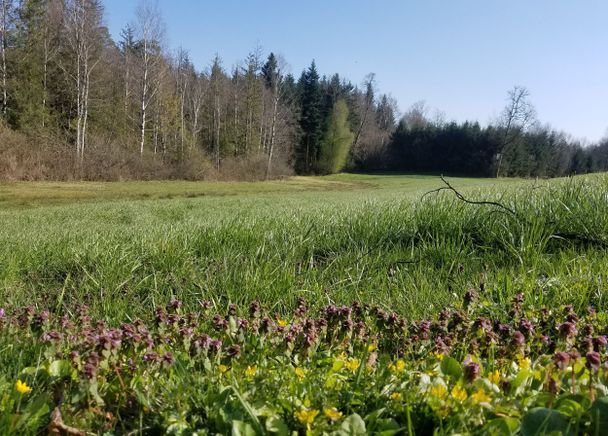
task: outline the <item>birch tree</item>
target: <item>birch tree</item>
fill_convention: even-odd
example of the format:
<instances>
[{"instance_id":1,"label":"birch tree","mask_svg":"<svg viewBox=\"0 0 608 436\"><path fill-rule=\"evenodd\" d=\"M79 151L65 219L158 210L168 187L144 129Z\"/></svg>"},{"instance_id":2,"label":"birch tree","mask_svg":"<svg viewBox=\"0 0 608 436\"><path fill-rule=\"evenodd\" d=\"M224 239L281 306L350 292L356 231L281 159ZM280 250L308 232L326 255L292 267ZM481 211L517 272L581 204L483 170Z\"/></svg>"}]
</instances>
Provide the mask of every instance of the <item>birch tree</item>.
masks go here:
<instances>
[{"instance_id":1,"label":"birch tree","mask_svg":"<svg viewBox=\"0 0 608 436\"><path fill-rule=\"evenodd\" d=\"M140 103L139 107L140 113L139 121L140 131L139 151L142 156L145 148L147 123L150 116L149 110L150 106L159 90L160 69L162 60L162 42L164 34L164 25L156 4L152 4L147 1L143 1L137 6L136 17L136 28L138 40L139 77L140 95Z\"/></svg>"},{"instance_id":2,"label":"birch tree","mask_svg":"<svg viewBox=\"0 0 608 436\"><path fill-rule=\"evenodd\" d=\"M9 34L11 30L15 11L15 0L0 0L0 58L2 73L1 79L2 93L2 105L1 109L3 117L6 118L8 106L8 81L7 58L7 54L9 43Z\"/></svg>"},{"instance_id":3,"label":"birch tree","mask_svg":"<svg viewBox=\"0 0 608 436\"><path fill-rule=\"evenodd\" d=\"M198 137L202 129L202 125L201 118L204 101L206 96L207 88L206 78L203 74L199 74L193 80L190 92L188 94L188 110L190 113L190 134L191 140L190 149L192 150L196 146Z\"/></svg>"},{"instance_id":4,"label":"birch tree","mask_svg":"<svg viewBox=\"0 0 608 436\"><path fill-rule=\"evenodd\" d=\"M283 71L285 67L285 63L283 59L276 57L272 52L262 70L266 87L269 91L271 96L271 107L270 126L266 149L267 151L266 180L270 177L271 173L272 161L275 150L275 145L276 141L278 120L280 115L279 111L281 107L280 103L284 95L284 76Z\"/></svg>"},{"instance_id":5,"label":"birch tree","mask_svg":"<svg viewBox=\"0 0 608 436\"><path fill-rule=\"evenodd\" d=\"M62 67L71 80L74 86L74 97L76 109L76 153L81 163L84 158L86 143L89 109L89 100L91 85L91 75L100 61L103 48L103 32L102 23L103 9L99 0L66 0L64 15L64 37L67 49L72 59L72 68Z\"/></svg>"},{"instance_id":6,"label":"birch tree","mask_svg":"<svg viewBox=\"0 0 608 436\"><path fill-rule=\"evenodd\" d=\"M222 116L223 88L225 75L221 65L221 60L218 54L216 56L211 67L210 82L210 94L212 109L212 126L211 130L212 136L212 150L214 162L216 169L219 170L221 163L221 141Z\"/></svg>"}]
</instances>

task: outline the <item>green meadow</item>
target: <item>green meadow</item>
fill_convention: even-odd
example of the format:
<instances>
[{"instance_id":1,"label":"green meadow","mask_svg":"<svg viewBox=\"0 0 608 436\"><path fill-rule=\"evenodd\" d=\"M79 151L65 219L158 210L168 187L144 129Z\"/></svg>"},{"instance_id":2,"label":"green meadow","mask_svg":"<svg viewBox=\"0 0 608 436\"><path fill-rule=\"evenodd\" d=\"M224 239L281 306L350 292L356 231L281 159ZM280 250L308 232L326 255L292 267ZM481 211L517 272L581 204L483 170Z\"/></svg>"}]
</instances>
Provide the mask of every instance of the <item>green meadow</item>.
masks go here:
<instances>
[{"instance_id":1,"label":"green meadow","mask_svg":"<svg viewBox=\"0 0 608 436\"><path fill-rule=\"evenodd\" d=\"M468 288L482 286L490 298L500 303L519 291L543 304L571 303L583 308L592 303L605 308L607 254L603 243L608 237L607 176L600 175L550 180L477 179L453 178L446 179L468 200L494 201L513 211L491 204L467 204L450 191L429 192L446 185L437 176L381 175L342 175L326 177L298 177L282 181L250 183L168 182L67 183L3 183L0 188L0 298L8 308L28 304L62 311L85 301L96 315L116 320L150 313L150 309L175 297L194 309L200 300L211 299L219 304L246 303L256 299L279 312L291 307L299 296L321 304L359 301L386 306L410 317L430 315L461 296Z\"/></svg>"}]
</instances>

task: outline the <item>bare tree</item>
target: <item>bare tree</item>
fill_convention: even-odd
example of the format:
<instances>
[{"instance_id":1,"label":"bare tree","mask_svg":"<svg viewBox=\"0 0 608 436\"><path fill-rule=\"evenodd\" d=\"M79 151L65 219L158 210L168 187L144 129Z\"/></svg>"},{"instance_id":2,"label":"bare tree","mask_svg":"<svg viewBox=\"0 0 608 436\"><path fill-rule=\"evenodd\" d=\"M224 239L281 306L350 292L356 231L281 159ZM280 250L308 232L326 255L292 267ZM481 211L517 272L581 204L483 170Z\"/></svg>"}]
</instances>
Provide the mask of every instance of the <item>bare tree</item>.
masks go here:
<instances>
[{"instance_id":1,"label":"bare tree","mask_svg":"<svg viewBox=\"0 0 608 436\"><path fill-rule=\"evenodd\" d=\"M186 111L187 95L192 92L193 73L194 69L189 59L188 54L183 48L180 48L177 53L176 89L178 94L180 110L180 146L181 152L183 155L186 132Z\"/></svg>"},{"instance_id":2,"label":"bare tree","mask_svg":"<svg viewBox=\"0 0 608 436\"><path fill-rule=\"evenodd\" d=\"M142 0L137 7L136 14L137 50L139 59L139 84L141 88L140 101L140 155L143 155L146 138L146 131L149 114L149 107L159 90L159 79L160 73L159 68L162 61L162 43L164 36L164 25L156 3L152 4L146 0Z\"/></svg>"},{"instance_id":3,"label":"bare tree","mask_svg":"<svg viewBox=\"0 0 608 436\"><path fill-rule=\"evenodd\" d=\"M429 112L429 108L424 100L420 100L412 104L402 118L408 127L409 128L421 128L427 126L429 123L428 116Z\"/></svg>"},{"instance_id":4,"label":"bare tree","mask_svg":"<svg viewBox=\"0 0 608 436\"><path fill-rule=\"evenodd\" d=\"M212 104L212 114L211 118L212 122L212 126L211 130L212 136L212 147L216 169L219 170L221 163L221 147L222 111L224 89L224 81L225 75L221 65L221 58L216 53L211 69L210 77L209 81Z\"/></svg>"},{"instance_id":5,"label":"bare tree","mask_svg":"<svg viewBox=\"0 0 608 436\"><path fill-rule=\"evenodd\" d=\"M99 0L66 0L64 14L64 30L66 45L72 57L73 64L71 68L62 67L74 84L75 88L76 120L76 152L81 162L84 158L89 110L89 100L91 80L91 75L100 61L104 43L103 39L102 24L103 9Z\"/></svg>"},{"instance_id":6,"label":"bare tree","mask_svg":"<svg viewBox=\"0 0 608 436\"><path fill-rule=\"evenodd\" d=\"M191 140L190 149L194 148L197 142L197 139L202 129L201 114L207 90L207 85L206 78L202 73L193 78L192 84L188 96L188 110L190 114L190 134Z\"/></svg>"},{"instance_id":7,"label":"bare tree","mask_svg":"<svg viewBox=\"0 0 608 436\"><path fill-rule=\"evenodd\" d=\"M358 128L357 128L351 149L356 150L360 139L368 118L369 113L374 103L375 73L370 73L365 77L364 82L365 92L363 101L362 108L360 108L361 116Z\"/></svg>"},{"instance_id":8,"label":"bare tree","mask_svg":"<svg viewBox=\"0 0 608 436\"><path fill-rule=\"evenodd\" d=\"M286 62L280 55L278 57L271 53L267 62L262 70L266 82L266 86L270 93L271 99L270 125L266 148L267 152L267 156L266 179L270 178L272 166L272 161L275 151L278 124L281 111L286 106L281 106L280 103L284 97L284 71L286 68Z\"/></svg>"},{"instance_id":9,"label":"bare tree","mask_svg":"<svg viewBox=\"0 0 608 436\"><path fill-rule=\"evenodd\" d=\"M497 156L498 160L496 174L497 179L500 175L503 158L506 149L520 137L520 135L536 122L536 112L534 107L529 101L530 94L526 87L519 86L514 86L508 93L508 102L503 110L498 124L503 128L504 133L500 148Z\"/></svg>"},{"instance_id":10,"label":"bare tree","mask_svg":"<svg viewBox=\"0 0 608 436\"><path fill-rule=\"evenodd\" d=\"M6 117L8 106L8 82L7 59L8 40L10 30L11 30L13 18L15 11L15 0L0 0L0 53L2 73L1 81L2 89L2 115Z\"/></svg>"},{"instance_id":11,"label":"bare tree","mask_svg":"<svg viewBox=\"0 0 608 436\"><path fill-rule=\"evenodd\" d=\"M262 144L262 118L260 115L264 110L259 106L263 105L262 94L262 87L259 78L259 73L261 69L262 49L258 44L254 49L247 57L245 62L246 66L243 71L244 75L246 90L245 105L246 103L246 119L245 142L245 154L253 151L255 146L257 152L260 152Z\"/></svg>"}]
</instances>

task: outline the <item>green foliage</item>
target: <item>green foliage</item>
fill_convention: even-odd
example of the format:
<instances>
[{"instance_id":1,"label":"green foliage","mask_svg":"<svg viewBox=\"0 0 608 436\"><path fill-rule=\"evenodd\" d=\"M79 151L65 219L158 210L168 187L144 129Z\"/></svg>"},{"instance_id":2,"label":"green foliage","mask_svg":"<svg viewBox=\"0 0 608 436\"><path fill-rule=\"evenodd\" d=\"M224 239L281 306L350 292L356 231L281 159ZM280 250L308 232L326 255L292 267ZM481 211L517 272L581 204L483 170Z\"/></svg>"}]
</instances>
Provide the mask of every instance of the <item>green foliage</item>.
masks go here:
<instances>
[{"instance_id":1,"label":"green foliage","mask_svg":"<svg viewBox=\"0 0 608 436\"><path fill-rule=\"evenodd\" d=\"M335 104L331 113L327 130L321 145L321 158L319 164L320 172L327 174L332 174L337 173L343 170L354 138L354 134L350 129L348 120L349 112L347 104L344 100L338 100Z\"/></svg>"},{"instance_id":2,"label":"green foliage","mask_svg":"<svg viewBox=\"0 0 608 436\"><path fill-rule=\"evenodd\" d=\"M306 433L361 436L370 433L381 435L479 432L492 435L599 434L606 417L608 383L607 356L604 335L585 336L584 332L607 332L608 319L592 311L576 313L571 306L541 307L524 304L522 294L503 306L469 290L463 301L426 320L407 319L382 307L355 302L347 306L329 305L314 311L302 297L284 318L254 301L247 308L200 299L198 310L186 312L179 300L171 299L166 306L158 306L144 319L125 319L115 324L92 318L84 304L71 308L64 314L24 307L0 312L0 346L6 351L0 361L0 433L36 433L69 427L72 432L148 432L187 434L201 431L242 435ZM563 329L567 324L579 326L581 334L574 328ZM577 352L587 346L585 356Z\"/></svg>"},{"instance_id":3,"label":"green foliage","mask_svg":"<svg viewBox=\"0 0 608 436\"><path fill-rule=\"evenodd\" d=\"M309 69L303 72L298 84L300 99L301 114L300 117L300 126L302 130L302 135L300 143L296 151L296 157L295 167L297 172L301 174L310 174L316 169L319 159L319 155L323 132L322 101L322 95L319 80L319 76L314 60Z\"/></svg>"}]
</instances>

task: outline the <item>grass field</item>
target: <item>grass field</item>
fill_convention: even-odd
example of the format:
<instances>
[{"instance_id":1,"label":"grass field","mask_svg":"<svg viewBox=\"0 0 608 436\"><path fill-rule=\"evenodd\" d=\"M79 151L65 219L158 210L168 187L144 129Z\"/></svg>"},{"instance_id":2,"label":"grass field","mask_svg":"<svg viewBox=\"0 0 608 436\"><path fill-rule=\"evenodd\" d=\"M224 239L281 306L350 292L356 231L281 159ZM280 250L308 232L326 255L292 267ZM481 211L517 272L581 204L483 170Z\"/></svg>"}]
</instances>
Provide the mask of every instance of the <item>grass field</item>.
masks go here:
<instances>
[{"instance_id":1,"label":"grass field","mask_svg":"<svg viewBox=\"0 0 608 436\"><path fill-rule=\"evenodd\" d=\"M443 185L437 176L339 176L324 178L296 178L285 182L255 183L199 183L169 182L46 184L4 184L0 189L0 271L1 297L9 306L35 302L56 307L87 300L97 314L113 317L145 313L155 304L176 296L193 305L202 297L237 303L258 299L283 309L301 295L320 302L362 300L395 308L413 316L431 313L483 279L497 298L535 289L535 297L586 303L600 298L604 289L603 251L548 239L554 226L566 232L587 226L589 232L601 238L606 229L606 205L599 188L606 185L605 175L570 181L538 182L453 179L454 186L480 198L505 200L529 216L533 222L523 226L497 212L494 207L466 205L447 192L421 197L424 193Z\"/></svg>"},{"instance_id":2,"label":"grass field","mask_svg":"<svg viewBox=\"0 0 608 436\"><path fill-rule=\"evenodd\" d=\"M447 190L423 194L444 186L438 177L397 175L340 175L320 178L298 178L261 183L140 182L110 183L7 183L0 185L0 304L6 311L23 306L73 316L79 303L89 305L91 317L104 319L111 327L138 318L152 322L154 311L177 298L185 311L199 311L204 300L220 313L232 303L244 308L256 299L272 317L290 317L302 296L315 311L326 305L359 303L375 305L408 320L435 317L445 307L459 306L464 294L473 287L488 307L495 305L492 319L508 321L506 309L516 294L524 293L523 304L535 309L571 304L579 314L591 305L602 312L608 308L605 296L608 289L608 176L596 175L549 181L463 179L447 179L467 200L492 201L499 204L469 204ZM15 378L27 360L41 359L34 349L18 359L0 358L0 367ZM306 416L299 416L289 425L307 425ZM5 338L3 352L18 346Z\"/></svg>"}]
</instances>

